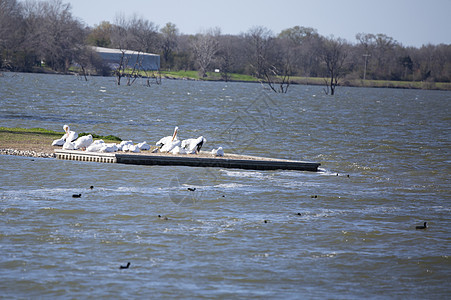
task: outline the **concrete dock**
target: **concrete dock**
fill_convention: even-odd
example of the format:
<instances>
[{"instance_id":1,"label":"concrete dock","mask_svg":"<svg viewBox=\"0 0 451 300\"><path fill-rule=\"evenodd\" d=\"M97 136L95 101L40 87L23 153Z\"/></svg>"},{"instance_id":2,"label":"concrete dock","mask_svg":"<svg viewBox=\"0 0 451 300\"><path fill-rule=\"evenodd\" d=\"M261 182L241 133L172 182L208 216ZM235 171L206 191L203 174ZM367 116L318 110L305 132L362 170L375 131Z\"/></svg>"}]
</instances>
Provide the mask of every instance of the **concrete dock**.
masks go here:
<instances>
[{"instance_id":1,"label":"concrete dock","mask_svg":"<svg viewBox=\"0 0 451 300\"><path fill-rule=\"evenodd\" d=\"M127 153L123 152L105 153L90 152L74 150L61 150L54 151L58 159L96 162L129 164L142 165L156 165L179 166L231 168L255 170L277 170L279 169L288 170L311 171L316 172L321 163L292 160L277 159L253 156L231 154L227 154L223 157L215 157L207 152L202 152L197 155L175 155L163 153Z\"/></svg>"}]
</instances>

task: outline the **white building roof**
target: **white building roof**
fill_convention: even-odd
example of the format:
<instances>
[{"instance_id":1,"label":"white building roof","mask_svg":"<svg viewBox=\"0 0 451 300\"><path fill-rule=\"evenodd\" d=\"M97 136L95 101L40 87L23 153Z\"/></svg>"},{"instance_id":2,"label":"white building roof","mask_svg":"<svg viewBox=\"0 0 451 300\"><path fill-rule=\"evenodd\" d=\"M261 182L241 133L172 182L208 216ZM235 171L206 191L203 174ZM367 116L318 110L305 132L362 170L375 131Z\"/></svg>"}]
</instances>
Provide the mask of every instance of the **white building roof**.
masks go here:
<instances>
[{"instance_id":1,"label":"white building roof","mask_svg":"<svg viewBox=\"0 0 451 300\"><path fill-rule=\"evenodd\" d=\"M123 55L128 67L133 68L138 60L140 68L144 70L159 70L160 66L160 55L156 54L148 53L137 51L121 49L117 49L100 47L92 47L94 51L96 51L105 62L113 67L117 67L119 64Z\"/></svg>"}]
</instances>

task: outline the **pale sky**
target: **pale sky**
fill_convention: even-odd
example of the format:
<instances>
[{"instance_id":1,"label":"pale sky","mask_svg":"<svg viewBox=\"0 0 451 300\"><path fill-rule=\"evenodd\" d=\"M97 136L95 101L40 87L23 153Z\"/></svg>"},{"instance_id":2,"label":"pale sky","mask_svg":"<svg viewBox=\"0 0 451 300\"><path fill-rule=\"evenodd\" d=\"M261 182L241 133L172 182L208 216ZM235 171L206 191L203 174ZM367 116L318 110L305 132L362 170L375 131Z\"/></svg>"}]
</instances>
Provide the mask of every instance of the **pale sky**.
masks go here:
<instances>
[{"instance_id":1,"label":"pale sky","mask_svg":"<svg viewBox=\"0 0 451 300\"><path fill-rule=\"evenodd\" d=\"M313 27L323 36L333 36L342 38L356 44L355 35L359 33L382 33L393 38L403 45L420 47L424 44L451 44L451 0L221 0L67 0L63 0L64 3L71 3L73 16L90 26L96 25L103 21L113 22L117 14L122 13L126 18L135 14L154 23L161 28L168 22L176 24L181 33L194 34L210 28L219 27L223 34L238 34L243 33L255 26L263 26L271 30L274 34L278 34L281 30L295 26Z\"/></svg>"}]
</instances>

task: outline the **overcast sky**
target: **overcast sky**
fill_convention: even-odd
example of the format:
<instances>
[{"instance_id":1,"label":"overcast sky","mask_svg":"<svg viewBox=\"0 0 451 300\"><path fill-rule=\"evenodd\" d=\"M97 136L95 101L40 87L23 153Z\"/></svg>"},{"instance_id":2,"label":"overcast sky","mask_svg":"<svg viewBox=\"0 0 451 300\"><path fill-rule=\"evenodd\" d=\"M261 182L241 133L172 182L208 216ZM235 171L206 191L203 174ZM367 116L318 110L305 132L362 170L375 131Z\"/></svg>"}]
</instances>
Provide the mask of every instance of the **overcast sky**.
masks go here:
<instances>
[{"instance_id":1,"label":"overcast sky","mask_svg":"<svg viewBox=\"0 0 451 300\"><path fill-rule=\"evenodd\" d=\"M115 17L119 12L128 17L135 14L153 22L161 28L168 22L176 24L181 33L194 34L209 28L220 27L222 34L239 34L247 31L254 26L264 26L277 34L282 30L296 25L315 28L323 36L333 35L355 43L355 35L360 32L377 34L382 33L393 38L405 46L411 46L420 47L424 44L451 44L451 0L223 0L219 1L215 0L63 0L64 3L71 3L73 15L88 25L93 26L98 24L102 21L114 22Z\"/></svg>"}]
</instances>

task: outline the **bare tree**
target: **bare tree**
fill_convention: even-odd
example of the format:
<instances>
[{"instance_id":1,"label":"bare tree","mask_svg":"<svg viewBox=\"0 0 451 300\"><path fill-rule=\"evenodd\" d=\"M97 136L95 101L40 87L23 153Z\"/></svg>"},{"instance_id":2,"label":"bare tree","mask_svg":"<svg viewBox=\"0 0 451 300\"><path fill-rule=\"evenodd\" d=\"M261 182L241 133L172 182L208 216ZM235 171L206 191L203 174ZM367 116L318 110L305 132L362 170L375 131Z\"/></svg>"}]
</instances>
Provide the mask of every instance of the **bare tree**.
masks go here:
<instances>
[{"instance_id":1,"label":"bare tree","mask_svg":"<svg viewBox=\"0 0 451 300\"><path fill-rule=\"evenodd\" d=\"M233 58L234 53L233 42L233 37L229 35L223 35L225 36L220 36L219 41L219 49L217 53L217 60L218 66L220 70L221 76L224 81L230 81L230 73L232 72Z\"/></svg>"},{"instance_id":2,"label":"bare tree","mask_svg":"<svg viewBox=\"0 0 451 300\"><path fill-rule=\"evenodd\" d=\"M111 38L112 46L117 49L127 49L135 51L148 52L157 52L159 48L159 42L158 27L154 23L134 15L128 18L122 14L118 14L115 18L111 34Z\"/></svg>"},{"instance_id":3,"label":"bare tree","mask_svg":"<svg viewBox=\"0 0 451 300\"><path fill-rule=\"evenodd\" d=\"M121 85L121 80L123 77L127 78L126 86L131 86L138 78L143 77L139 73L142 69L142 59L141 52L130 53L129 51L125 50L121 50L120 60L115 70L114 69L114 74L116 77L116 81L117 85ZM132 66L129 65L132 64Z\"/></svg>"},{"instance_id":4,"label":"bare tree","mask_svg":"<svg viewBox=\"0 0 451 300\"><path fill-rule=\"evenodd\" d=\"M325 64L329 79L326 83L327 88L326 92L328 95L330 87L330 94L334 96L336 86L338 86L340 80L345 74L345 69L344 69L347 56L348 56L348 45L346 41L340 38L335 39L333 36L329 38L324 38L322 48L321 56L324 63Z\"/></svg>"},{"instance_id":5,"label":"bare tree","mask_svg":"<svg viewBox=\"0 0 451 300\"><path fill-rule=\"evenodd\" d=\"M114 75L116 76L116 84L119 85L121 84L121 78L125 76L125 72L128 62L128 60L126 56L125 55L125 50L121 50L121 56L118 65L114 71Z\"/></svg>"},{"instance_id":6,"label":"bare tree","mask_svg":"<svg viewBox=\"0 0 451 300\"><path fill-rule=\"evenodd\" d=\"M216 28L208 30L204 33L200 33L193 37L191 41L191 45L195 58L198 67L199 77L206 77L206 73L212 62L214 57L218 50L219 43L218 42L218 38L220 34L220 30Z\"/></svg>"},{"instance_id":7,"label":"bare tree","mask_svg":"<svg viewBox=\"0 0 451 300\"><path fill-rule=\"evenodd\" d=\"M18 52L22 43L23 19L21 14L22 8L19 2L15 0L0 0L0 68L13 69L15 59L14 54Z\"/></svg>"},{"instance_id":8,"label":"bare tree","mask_svg":"<svg viewBox=\"0 0 451 300\"><path fill-rule=\"evenodd\" d=\"M163 63L166 68L170 68L173 64L173 53L177 47L178 43L179 30L177 28L175 24L168 22L160 31L162 36L161 47L162 54L163 58Z\"/></svg>"},{"instance_id":9,"label":"bare tree","mask_svg":"<svg viewBox=\"0 0 451 300\"><path fill-rule=\"evenodd\" d=\"M263 69L265 81L260 81L261 84L266 83L269 87L269 89L277 93L287 93L290 82L290 73L289 66L284 65L282 70L279 70L275 65L270 65L267 69Z\"/></svg>"},{"instance_id":10,"label":"bare tree","mask_svg":"<svg viewBox=\"0 0 451 300\"><path fill-rule=\"evenodd\" d=\"M250 29L245 35L247 41L248 47L248 55L251 68L253 72L257 78L264 78L265 70L267 70L269 60L268 53L270 49L272 40L273 40L273 35L271 31L264 27L258 26Z\"/></svg>"},{"instance_id":11,"label":"bare tree","mask_svg":"<svg viewBox=\"0 0 451 300\"><path fill-rule=\"evenodd\" d=\"M63 4L61 0L53 0L46 2L25 2L24 9L26 32L24 43L24 48L33 49L40 60L45 61L46 65L55 70L66 72L74 57L75 51L79 48L84 46L84 31L80 22L72 17L70 4Z\"/></svg>"},{"instance_id":12,"label":"bare tree","mask_svg":"<svg viewBox=\"0 0 451 300\"><path fill-rule=\"evenodd\" d=\"M359 42L359 46L357 46L361 49L358 54L362 56L358 58L359 61L363 60L363 80L366 80L366 75L369 68L368 69L369 64L368 63L372 56L373 56L373 52L376 44L375 43L375 35L373 34L358 33L357 35L356 33L356 38Z\"/></svg>"},{"instance_id":13,"label":"bare tree","mask_svg":"<svg viewBox=\"0 0 451 300\"><path fill-rule=\"evenodd\" d=\"M115 17L111 31L111 44L112 48L119 49L131 49L131 45L127 30L128 23L124 15L122 14L117 14Z\"/></svg>"},{"instance_id":14,"label":"bare tree","mask_svg":"<svg viewBox=\"0 0 451 300\"><path fill-rule=\"evenodd\" d=\"M427 81L431 82L434 81L439 81L446 82L451 80L451 45L442 44L440 45L430 45L424 45L419 49L412 51L412 59L417 62L418 65L414 71L418 80Z\"/></svg>"},{"instance_id":15,"label":"bare tree","mask_svg":"<svg viewBox=\"0 0 451 300\"><path fill-rule=\"evenodd\" d=\"M373 52L377 63L378 77L382 79L390 79L391 73L392 68L397 64L395 53L395 49L399 46L397 41L390 37L384 34L376 34L375 37L375 47Z\"/></svg>"},{"instance_id":16,"label":"bare tree","mask_svg":"<svg viewBox=\"0 0 451 300\"><path fill-rule=\"evenodd\" d=\"M318 76L320 66L319 55L316 54L320 48L320 36L317 31L318 30L309 27L296 26L283 30L278 36L279 39L285 40L283 47L290 57L292 69L293 73L303 76L309 76L313 77Z\"/></svg>"},{"instance_id":17,"label":"bare tree","mask_svg":"<svg viewBox=\"0 0 451 300\"><path fill-rule=\"evenodd\" d=\"M152 22L138 17L135 14L128 22L126 29L127 29L130 42L130 48L136 51L140 51L149 53L153 53L158 51L160 47L160 39L158 33L158 26Z\"/></svg>"},{"instance_id":18,"label":"bare tree","mask_svg":"<svg viewBox=\"0 0 451 300\"><path fill-rule=\"evenodd\" d=\"M87 37L87 44L94 46L101 47L107 47L105 48L111 47L111 37L113 25L107 21L103 21L98 25L90 30L90 31Z\"/></svg>"}]
</instances>

